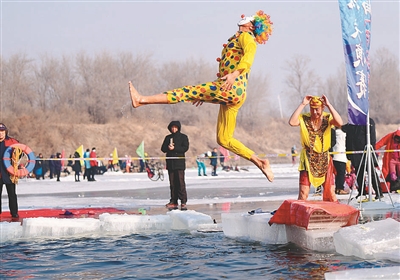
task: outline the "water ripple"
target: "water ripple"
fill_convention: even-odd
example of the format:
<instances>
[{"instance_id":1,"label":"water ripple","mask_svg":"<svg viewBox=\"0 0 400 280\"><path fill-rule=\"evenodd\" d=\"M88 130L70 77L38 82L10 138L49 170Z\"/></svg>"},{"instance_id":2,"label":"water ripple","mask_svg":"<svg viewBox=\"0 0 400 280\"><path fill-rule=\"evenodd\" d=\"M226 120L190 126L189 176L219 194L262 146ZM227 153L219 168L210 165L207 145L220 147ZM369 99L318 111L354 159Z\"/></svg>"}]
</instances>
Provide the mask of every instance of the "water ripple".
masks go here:
<instances>
[{"instance_id":1,"label":"water ripple","mask_svg":"<svg viewBox=\"0 0 400 280\"><path fill-rule=\"evenodd\" d=\"M234 240L227 238L221 233L215 233L199 236L193 236L189 234L180 232L172 232L149 235L135 234L120 237L83 238L75 239L58 239L11 243L0 247L1 257L0 273L3 277L21 279L27 278L48 279L136 279L192 278L199 279L243 279L247 278L256 279L324 279L324 273L351 268L361 268L391 266L391 262L377 261L365 261L355 258L342 256L334 253L329 254L307 251L292 244L278 245L267 245L256 242L247 242Z\"/></svg>"}]
</instances>

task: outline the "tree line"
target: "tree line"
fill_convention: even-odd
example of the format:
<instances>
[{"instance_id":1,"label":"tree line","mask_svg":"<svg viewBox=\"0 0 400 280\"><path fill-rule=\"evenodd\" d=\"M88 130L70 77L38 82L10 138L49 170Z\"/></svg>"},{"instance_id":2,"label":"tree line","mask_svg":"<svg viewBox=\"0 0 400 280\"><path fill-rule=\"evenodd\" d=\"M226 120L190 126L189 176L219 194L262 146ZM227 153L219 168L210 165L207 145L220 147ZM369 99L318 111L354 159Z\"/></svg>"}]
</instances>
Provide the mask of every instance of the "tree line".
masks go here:
<instances>
[{"instance_id":1,"label":"tree line","mask_svg":"<svg viewBox=\"0 0 400 280\"><path fill-rule=\"evenodd\" d=\"M217 69L214 64L209 64L200 59L191 58L181 62L167 62L160 64L148 54L121 53L114 55L106 52L92 55L82 52L69 57L65 56L60 58L44 55L35 60L22 53L18 53L6 58L0 57L2 67L1 104L2 118L29 115L50 121L65 123L96 124L110 123L131 115L133 111L130 102L127 81L132 80L136 88L145 95L158 93L181 86L214 80ZM320 95L325 94L341 115L347 117L347 101L343 96L347 89L344 65L338 69L337 73L324 80L318 77L314 69L310 69L310 58L300 54L286 61L285 69L287 73L284 81L287 91L284 107L295 108L306 94ZM370 105L370 114L378 124L400 123L400 115L398 111L400 107L399 59L383 47L371 56ZM268 100L274 100L267 75L251 75L248 89L250 93L238 117L238 124L251 129L261 125L265 120L279 115L279 109ZM140 113L135 114L135 119L140 122L148 120L155 115L165 118L175 117L184 120L190 119L191 125L207 121L215 122L217 107L205 104L201 110L197 110L192 106L153 106L145 110L137 109ZM285 110L285 117L289 116L292 110Z\"/></svg>"}]
</instances>

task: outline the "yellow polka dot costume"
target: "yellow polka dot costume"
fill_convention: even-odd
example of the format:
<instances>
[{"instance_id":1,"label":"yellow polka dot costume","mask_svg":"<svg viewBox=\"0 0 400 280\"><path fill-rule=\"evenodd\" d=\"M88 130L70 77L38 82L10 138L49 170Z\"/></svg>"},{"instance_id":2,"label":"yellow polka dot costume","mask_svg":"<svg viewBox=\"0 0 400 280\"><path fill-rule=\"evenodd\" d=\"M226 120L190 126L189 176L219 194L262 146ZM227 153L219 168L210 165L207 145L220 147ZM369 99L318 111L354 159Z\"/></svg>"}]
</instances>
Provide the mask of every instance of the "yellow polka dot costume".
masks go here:
<instances>
[{"instance_id":1,"label":"yellow polka dot costume","mask_svg":"<svg viewBox=\"0 0 400 280\"><path fill-rule=\"evenodd\" d=\"M242 21L248 19L248 22L252 22L255 28L254 32L246 32L238 31L236 34L229 38L227 43L223 45L221 57L216 59L219 63L219 71L217 75L218 79L215 81L197 85L192 85L186 86L165 92L169 103L188 102L192 102L198 100L210 103L220 104L220 108L217 125L217 142L225 148L249 160L254 152L233 137L234 130L236 125L236 118L238 110L243 104L246 98L246 94L247 84L251 67L254 59L257 48L257 43L264 44L272 33L272 23L267 15L259 11L252 17L245 18L242 14ZM242 72L236 79L232 86L231 90L225 91L221 88L224 82L221 78L237 70Z\"/></svg>"},{"instance_id":2,"label":"yellow polka dot costume","mask_svg":"<svg viewBox=\"0 0 400 280\"><path fill-rule=\"evenodd\" d=\"M195 100L200 100L205 102L216 103L223 105L234 105L239 104L245 100L246 94L247 81L249 76L250 68L253 62L257 47L253 34L249 32L237 32L235 35L228 39L228 43L223 45L223 49L221 54L221 58L217 58L219 65L218 79L215 81L192 86L187 86L169 91L165 92L168 96L169 103L186 102L191 102ZM238 76L230 91L222 91L221 86L226 81L219 79L222 77L236 70L243 70L240 76Z\"/></svg>"}]
</instances>

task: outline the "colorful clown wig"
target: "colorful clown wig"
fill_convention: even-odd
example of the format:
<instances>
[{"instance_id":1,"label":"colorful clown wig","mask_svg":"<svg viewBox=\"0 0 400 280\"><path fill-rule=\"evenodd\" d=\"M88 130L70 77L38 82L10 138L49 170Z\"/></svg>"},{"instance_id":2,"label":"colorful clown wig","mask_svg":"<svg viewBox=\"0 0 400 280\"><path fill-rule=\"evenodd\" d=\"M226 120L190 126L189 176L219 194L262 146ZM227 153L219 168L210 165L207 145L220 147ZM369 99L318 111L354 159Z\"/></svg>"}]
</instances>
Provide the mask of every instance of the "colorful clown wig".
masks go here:
<instances>
[{"instance_id":1,"label":"colorful clown wig","mask_svg":"<svg viewBox=\"0 0 400 280\"><path fill-rule=\"evenodd\" d=\"M253 22L255 29L253 32L254 33L256 42L260 44L265 44L267 40L268 41L269 37L272 33L272 28L273 22L271 22L270 17L270 16L266 14L261 10L260 10L255 13L254 18Z\"/></svg>"}]
</instances>

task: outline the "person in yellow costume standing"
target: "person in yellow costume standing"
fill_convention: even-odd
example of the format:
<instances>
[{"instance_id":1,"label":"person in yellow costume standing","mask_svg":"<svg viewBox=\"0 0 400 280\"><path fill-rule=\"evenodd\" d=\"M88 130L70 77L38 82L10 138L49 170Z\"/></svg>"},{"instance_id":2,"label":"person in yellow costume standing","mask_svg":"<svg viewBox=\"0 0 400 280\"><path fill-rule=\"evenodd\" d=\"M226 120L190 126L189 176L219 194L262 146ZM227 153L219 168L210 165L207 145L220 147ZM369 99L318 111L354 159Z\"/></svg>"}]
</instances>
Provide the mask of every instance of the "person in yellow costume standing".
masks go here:
<instances>
[{"instance_id":1,"label":"person in yellow costume standing","mask_svg":"<svg viewBox=\"0 0 400 280\"><path fill-rule=\"evenodd\" d=\"M335 185L333 179L333 165L331 157L329 155L329 149L331 145L331 128L334 126L341 127L343 122L340 116L324 94L322 97L307 95L299 106L293 113L289 120L290 126L300 126L300 132L302 148L300 154L299 171L300 171L298 200L307 200L311 183L315 188L324 184L323 201L337 201L335 193ZM300 113L309 104L310 108L310 113ZM330 113L323 111L326 106L329 109Z\"/></svg>"},{"instance_id":2,"label":"person in yellow costume standing","mask_svg":"<svg viewBox=\"0 0 400 280\"><path fill-rule=\"evenodd\" d=\"M269 181L273 182L274 176L267 159L262 159L253 151L247 147L233 136L236 125L236 119L238 111L245 101L247 94L246 89L250 71L255 55L257 47L257 43L264 44L272 33L272 23L269 16L262 11L258 11L255 15L248 17L243 16L238 23L239 29L223 46L221 57L216 60L219 62L219 72L217 75L218 79L215 81L193 86L186 86L154 95L141 95L134 87L131 81L129 83L129 89L133 107L136 108L143 105L156 104L174 104L180 102L191 102L195 105L198 106L206 102L220 105L217 126L217 143L228 150L254 163L263 173Z\"/></svg>"}]
</instances>

